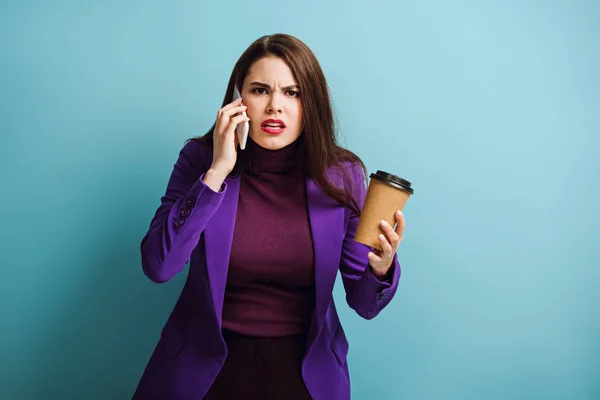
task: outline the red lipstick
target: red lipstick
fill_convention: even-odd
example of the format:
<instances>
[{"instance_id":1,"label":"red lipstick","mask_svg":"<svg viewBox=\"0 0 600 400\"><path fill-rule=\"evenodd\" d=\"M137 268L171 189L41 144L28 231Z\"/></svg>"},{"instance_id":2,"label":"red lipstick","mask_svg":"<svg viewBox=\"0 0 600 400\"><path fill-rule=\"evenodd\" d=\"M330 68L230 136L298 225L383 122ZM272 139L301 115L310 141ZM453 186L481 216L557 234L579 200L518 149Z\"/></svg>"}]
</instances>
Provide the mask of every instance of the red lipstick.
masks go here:
<instances>
[{"instance_id":1,"label":"red lipstick","mask_svg":"<svg viewBox=\"0 0 600 400\"><path fill-rule=\"evenodd\" d=\"M285 123L281 120L275 119L266 119L261 125L261 129L265 132L273 135L277 135L282 133L285 129L286 127Z\"/></svg>"}]
</instances>

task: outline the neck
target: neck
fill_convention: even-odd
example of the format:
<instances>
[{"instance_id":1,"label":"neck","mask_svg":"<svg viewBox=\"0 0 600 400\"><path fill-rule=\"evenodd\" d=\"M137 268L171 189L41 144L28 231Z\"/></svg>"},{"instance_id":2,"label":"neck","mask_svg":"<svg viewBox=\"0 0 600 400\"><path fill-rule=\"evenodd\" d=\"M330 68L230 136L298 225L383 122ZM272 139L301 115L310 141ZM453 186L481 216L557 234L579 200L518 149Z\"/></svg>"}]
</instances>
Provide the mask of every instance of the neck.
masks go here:
<instances>
[{"instance_id":1,"label":"neck","mask_svg":"<svg viewBox=\"0 0 600 400\"><path fill-rule=\"evenodd\" d=\"M297 153L300 141L299 138L290 144L280 149L274 150L267 149L261 146L248 136L246 151L250 161L249 172L256 174L264 173L279 174L287 174L298 168L297 157Z\"/></svg>"}]
</instances>

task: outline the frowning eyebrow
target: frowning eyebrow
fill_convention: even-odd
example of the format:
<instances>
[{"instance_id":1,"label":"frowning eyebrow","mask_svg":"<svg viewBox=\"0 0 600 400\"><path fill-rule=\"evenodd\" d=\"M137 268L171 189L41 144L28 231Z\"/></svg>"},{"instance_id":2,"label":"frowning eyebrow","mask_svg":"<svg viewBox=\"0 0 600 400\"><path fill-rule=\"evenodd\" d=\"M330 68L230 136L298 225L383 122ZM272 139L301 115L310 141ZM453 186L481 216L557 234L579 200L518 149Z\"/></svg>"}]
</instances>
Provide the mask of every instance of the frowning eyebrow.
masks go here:
<instances>
[{"instance_id":1,"label":"frowning eyebrow","mask_svg":"<svg viewBox=\"0 0 600 400\"><path fill-rule=\"evenodd\" d=\"M260 82L251 82L250 85L271 89L271 87L267 84ZM296 85L291 85L283 88L284 91L291 90L298 90L300 86Z\"/></svg>"}]
</instances>

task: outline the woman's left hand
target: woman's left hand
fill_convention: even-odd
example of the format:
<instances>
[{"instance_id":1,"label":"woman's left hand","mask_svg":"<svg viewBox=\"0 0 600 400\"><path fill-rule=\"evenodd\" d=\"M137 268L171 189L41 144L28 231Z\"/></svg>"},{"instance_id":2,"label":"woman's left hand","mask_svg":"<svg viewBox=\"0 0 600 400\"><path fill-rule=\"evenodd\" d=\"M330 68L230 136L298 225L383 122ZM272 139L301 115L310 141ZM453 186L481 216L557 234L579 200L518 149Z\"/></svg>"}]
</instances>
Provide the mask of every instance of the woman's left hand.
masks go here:
<instances>
[{"instance_id":1,"label":"woman's left hand","mask_svg":"<svg viewBox=\"0 0 600 400\"><path fill-rule=\"evenodd\" d=\"M386 236L380 234L379 238L382 250L374 249L374 251L368 254L369 263L375 275L379 278L385 278L392 265L394 255L403 239L404 231L406 226L404 216L402 212L399 210L394 214L397 222L396 231L387 222L382 221L380 225Z\"/></svg>"}]
</instances>

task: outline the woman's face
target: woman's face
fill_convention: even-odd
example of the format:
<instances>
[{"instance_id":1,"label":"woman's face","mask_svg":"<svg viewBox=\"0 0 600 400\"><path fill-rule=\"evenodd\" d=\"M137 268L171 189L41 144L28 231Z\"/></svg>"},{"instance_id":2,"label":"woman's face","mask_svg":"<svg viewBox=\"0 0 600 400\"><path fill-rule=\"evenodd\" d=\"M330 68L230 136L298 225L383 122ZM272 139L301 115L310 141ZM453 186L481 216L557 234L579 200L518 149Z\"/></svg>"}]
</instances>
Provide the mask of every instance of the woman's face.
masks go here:
<instances>
[{"instance_id":1,"label":"woman's face","mask_svg":"<svg viewBox=\"0 0 600 400\"><path fill-rule=\"evenodd\" d=\"M300 99L300 92L291 70L283 60L274 56L267 56L255 62L250 68L243 83L241 92L243 104L247 106L246 112L249 118L249 134L252 139L263 148L274 150L280 149L294 142L300 135L302 131L302 107Z\"/></svg>"}]
</instances>

